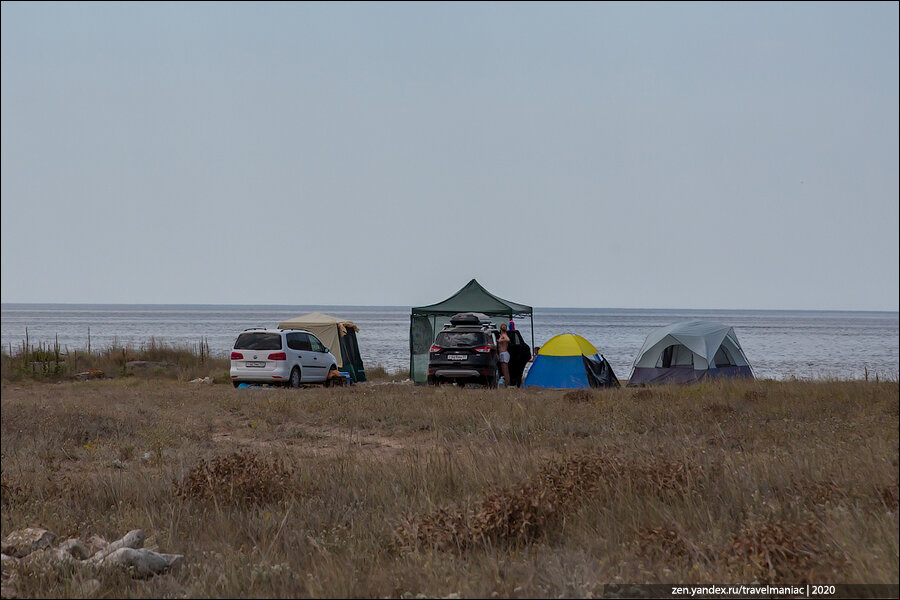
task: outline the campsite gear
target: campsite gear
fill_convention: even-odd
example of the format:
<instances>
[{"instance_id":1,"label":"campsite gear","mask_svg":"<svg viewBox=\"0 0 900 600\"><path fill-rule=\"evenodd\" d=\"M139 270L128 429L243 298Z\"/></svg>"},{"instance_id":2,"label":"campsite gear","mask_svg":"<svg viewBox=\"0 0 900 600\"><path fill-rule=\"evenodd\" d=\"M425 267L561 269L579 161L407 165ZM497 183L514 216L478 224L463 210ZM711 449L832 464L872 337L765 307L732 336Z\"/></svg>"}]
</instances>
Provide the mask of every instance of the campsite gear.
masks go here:
<instances>
[{"instance_id":1,"label":"campsite gear","mask_svg":"<svg viewBox=\"0 0 900 600\"><path fill-rule=\"evenodd\" d=\"M490 293L473 278L469 283L448 299L435 304L412 308L410 315L410 377L416 384L423 384L427 382L428 373L429 351L437 335L442 330L444 322L454 315L465 312L483 313L492 319L496 324L520 316L527 316L531 318L532 326L532 346L533 344L533 311L532 307L502 299Z\"/></svg>"},{"instance_id":2,"label":"campsite gear","mask_svg":"<svg viewBox=\"0 0 900 600\"><path fill-rule=\"evenodd\" d=\"M438 334L429 350L429 358L427 370L427 383L437 385L443 383L454 382L461 386L470 383L482 384L491 387L497 387L499 375L498 332L495 325L487 315L472 312L455 314ZM530 350L518 332L510 332L508 351L501 353L506 355L511 383L516 376L521 382L521 375Z\"/></svg>"},{"instance_id":3,"label":"campsite gear","mask_svg":"<svg viewBox=\"0 0 900 600\"><path fill-rule=\"evenodd\" d=\"M744 377L753 378L752 370L732 327L717 322L693 320L673 324L655 329L649 334L634 362L628 386L662 383L687 383L709 378L727 378Z\"/></svg>"},{"instance_id":4,"label":"campsite gear","mask_svg":"<svg viewBox=\"0 0 900 600\"><path fill-rule=\"evenodd\" d=\"M466 325L480 327L478 326L496 327L489 317L483 313L469 312L457 314L451 317L449 326L445 325L444 329L447 329L451 326L461 326Z\"/></svg>"},{"instance_id":5,"label":"campsite gear","mask_svg":"<svg viewBox=\"0 0 900 600\"><path fill-rule=\"evenodd\" d=\"M608 362L591 343L578 334L562 334L553 337L539 349L521 387L535 387L561 389L582 389L602 387L620 387L619 382Z\"/></svg>"},{"instance_id":6,"label":"campsite gear","mask_svg":"<svg viewBox=\"0 0 900 600\"><path fill-rule=\"evenodd\" d=\"M345 386L352 385L352 381L348 372L342 372L335 369L330 371L326 383L326 387Z\"/></svg>"},{"instance_id":7,"label":"campsite gear","mask_svg":"<svg viewBox=\"0 0 900 600\"><path fill-rule=\"evenodd\" d=\"M320 313L311 313L283 321L278 324L278 329L300 329L308 331L316 335L335 357L337 361L337 367L349 373L353 382L365 382L366 378L364 367L360 353L357 337L358 327L351 321Z\"/></svg>"}]
</instances>

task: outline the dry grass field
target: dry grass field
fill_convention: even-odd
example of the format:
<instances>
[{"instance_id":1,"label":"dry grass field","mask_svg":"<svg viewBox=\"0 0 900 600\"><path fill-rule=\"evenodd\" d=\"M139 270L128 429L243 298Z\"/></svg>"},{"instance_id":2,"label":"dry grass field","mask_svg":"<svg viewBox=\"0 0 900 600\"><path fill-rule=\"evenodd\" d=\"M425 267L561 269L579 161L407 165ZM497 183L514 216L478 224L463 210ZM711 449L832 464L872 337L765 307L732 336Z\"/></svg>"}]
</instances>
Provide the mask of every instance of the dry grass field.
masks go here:
<instances>
[{"instance_id":1,"label":"dry grass field","mask_svg":"<svg viewBox=\"0 0 900 600\"><path fill-rule=\"evenodd\" d=\"M126 376L114 380L52 383L21 380L2 383L2 536L25 527L42 527L64 537L115 539L135 528L148 532L147 546L184 555L184 565L170 573L142 580L70 565L47 569L16 567L19 597L79 597L88 578L100 580L89 594L102 597L597 597L608 583L897 583L898 575L898 382L748 382L582 392L432 388L380 381L342 388L246 389Z\"/></svg>"}]
</instances>

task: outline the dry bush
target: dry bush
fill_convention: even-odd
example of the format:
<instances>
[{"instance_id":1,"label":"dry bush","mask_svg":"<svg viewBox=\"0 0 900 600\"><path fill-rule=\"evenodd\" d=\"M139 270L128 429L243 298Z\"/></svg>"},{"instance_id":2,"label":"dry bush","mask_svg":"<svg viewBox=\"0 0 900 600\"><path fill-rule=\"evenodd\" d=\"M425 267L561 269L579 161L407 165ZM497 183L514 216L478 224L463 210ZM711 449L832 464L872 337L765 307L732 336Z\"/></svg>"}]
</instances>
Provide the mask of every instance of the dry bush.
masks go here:
<instances>
[{"instance_id":1,"label":"dry bush","mask_svg":"<svg viewBox=\"0 0 900 600\"><path fill-rule=\"evenodd\" d=\"M800 523L784 521L746 526L732 536L725 546L714 547L703 543L695 543L676 525L639 529L635 543L637 554L643 558L670 564L681 561L694 566L698 557L703 565L717 562L738 581L751 581L763 584L791 582L798 584L824 580L839 581L848 562L838 549L827 541L821 525L817 521L808 520Z\"/></svg>"},{"instance_id":2,"label":"dry bush","mask_svg":"<svg viewBox=\"0 0 900 600\"><path fill-rule=\"evenodd\" d=\"M180 483L176 482L176 494L183 498L204 501L209 499L218 503L240 505L260 505L278 501L289 497L297 488L293 473L278 461L267 462L254 453L242 451L223 456L215 457L211 463L201 460Z\"/></svg>"},{"instance_id":3,"label":"dry bush","mask_svg":"<svg viewBox=\"0 0 900 600\"><path fill-rule=\"evenodd\" d=\"M687 463L662 460L646 462L628 462L596 452L584 452L548 462L537 475L511 488L491 491L469 511L454 506L441 508L427 515L405 519L397 529L395 547L404 548L420 546L443 550L462 550L481 545L511 544L516 545L534 542L542 537L586 498L596 496L607 486L621 485L627 479L631 490L662 496L674 492L685 492L697 478L697 469Z\"/></svg>"},{"instance_id":4,"label":"dry bush","mask_svg":"<svg viewBox=\"0 0 900 600\"><path fill-rule=\"evenodd\" d=\"M490 493L482 501L472 520L471 533L475 540L488 540L499 542L525 543L535 541L543 535L558 516L570 510L586 496L597 492L610 462L603 454L585 453L550 462L542 468L538 476L513 489Z\"/></svg>"},{"instance_id":5,"label":"dry bush","mask_svg":"<svg viewBox=\"0 0 900 600\"><path fill-rule=\"evenodd\" d=\"M491 491L469 511L454 507L445 507L424 516L408 518L396 529L395 548L405 549L420 546L441 550L465 550L477 545L518 544L533 542L543 535L559 516L570 510L586 495L597 491L610 461L604 455L585 453L550 462L543 467L537 476L528 479L513 488Z\"/></svg>"},{"instance_id":6,"label":"dry bush","mask_svg":"<svg viewBox=\"0 0 900 600\"><path fill-rule=\"evenodd\" d=\"M409 378L409 368L405 369L401 368L396 371L391 371L379 363L371 366L366 366L365 373L367 381L390 381L397 380L401 381Z\"/></svg>"},{"instance_id":7,"label":"dry bush","mask_svg":"<svg viewBox=\"0 0 900 600\"><path fill-rule=\"evenodd\" d=\"M383 366L379 364L366 367L366 378L370 381L378 381L389 380L391 375L389 371Z\"/></svg>"},{"instance_id":8,"label":"dry bush","mask_svg":"<svg viewBox=\"0 0 900 600\"><path fill-rule=\"evenodd\" d=\"M464 550L472 543L471 528L471 516L457 507L440 508L430 514L405 519L396 529L396 538L392 543L392 549L397 550L403 549L408 550L420 546L441 550Z\"/></svg>"},{"instance_id":9,"label":"dry bush","mask_svg":"<svg viewBox=\"0 0 900 600\"><path fill-rule=\"evenodd\" d=\"M751 526L746 527L732 537L729 547L722 554L721 559L736 576L761 583L790 582L801 584L819 581L840 581L840 575L847 562L827 541L818 523L810 520L801 523L789 522L770 523L755 527Z\"/></svg>"}]
</instances>

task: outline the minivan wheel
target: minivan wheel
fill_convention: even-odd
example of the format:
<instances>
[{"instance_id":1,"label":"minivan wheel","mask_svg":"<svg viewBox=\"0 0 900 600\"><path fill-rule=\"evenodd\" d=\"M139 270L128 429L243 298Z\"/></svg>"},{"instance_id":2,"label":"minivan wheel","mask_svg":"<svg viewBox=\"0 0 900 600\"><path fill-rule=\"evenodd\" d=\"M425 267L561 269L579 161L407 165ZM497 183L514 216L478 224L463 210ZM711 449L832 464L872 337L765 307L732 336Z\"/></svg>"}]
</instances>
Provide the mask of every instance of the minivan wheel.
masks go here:
<instances>
[{"instance_id":1,"label":"minivan wheel","mask_svg":"<svg viewBox=\"0 0 900 600\"><path fill-rule=\"evenodd\" d=\"M238 381L232 381L233 385L234 388L238 388L240 384L239 383Z\"/></svg>"},{"instance_id":2,"label":"minivan wheel","mask_svg":"<svg viewBox=\"0 0 900 600\"><path fill-rule=\"evenodd\" d=\"M299 388L301 380L301 375L299 367L294 367L290 374L289 387L294 388Z\"/></svg>"}]
</instances>

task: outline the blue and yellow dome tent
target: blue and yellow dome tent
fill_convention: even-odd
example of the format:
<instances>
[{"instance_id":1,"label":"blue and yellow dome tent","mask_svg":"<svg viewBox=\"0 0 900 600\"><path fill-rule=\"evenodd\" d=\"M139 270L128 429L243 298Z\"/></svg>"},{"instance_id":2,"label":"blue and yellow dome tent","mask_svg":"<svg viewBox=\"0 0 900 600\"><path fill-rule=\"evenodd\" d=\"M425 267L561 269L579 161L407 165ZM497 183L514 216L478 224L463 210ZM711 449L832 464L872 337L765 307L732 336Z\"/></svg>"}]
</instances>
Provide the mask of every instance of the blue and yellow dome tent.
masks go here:
<instances>
[{"instance_id":1,"label":"blue and yellow dome tent","mask_svg":"<svg viewBox=\"0 0 900 600\"><path fill-rule=\"evenodd\" d=\"M533 387L563 389L582 389L602 387L620 387L619 382L614 373L611 366L592 344L579 335L567 333L555 336L540 348L526 377L522 387Z\"/></svg>"}]
</instances>

